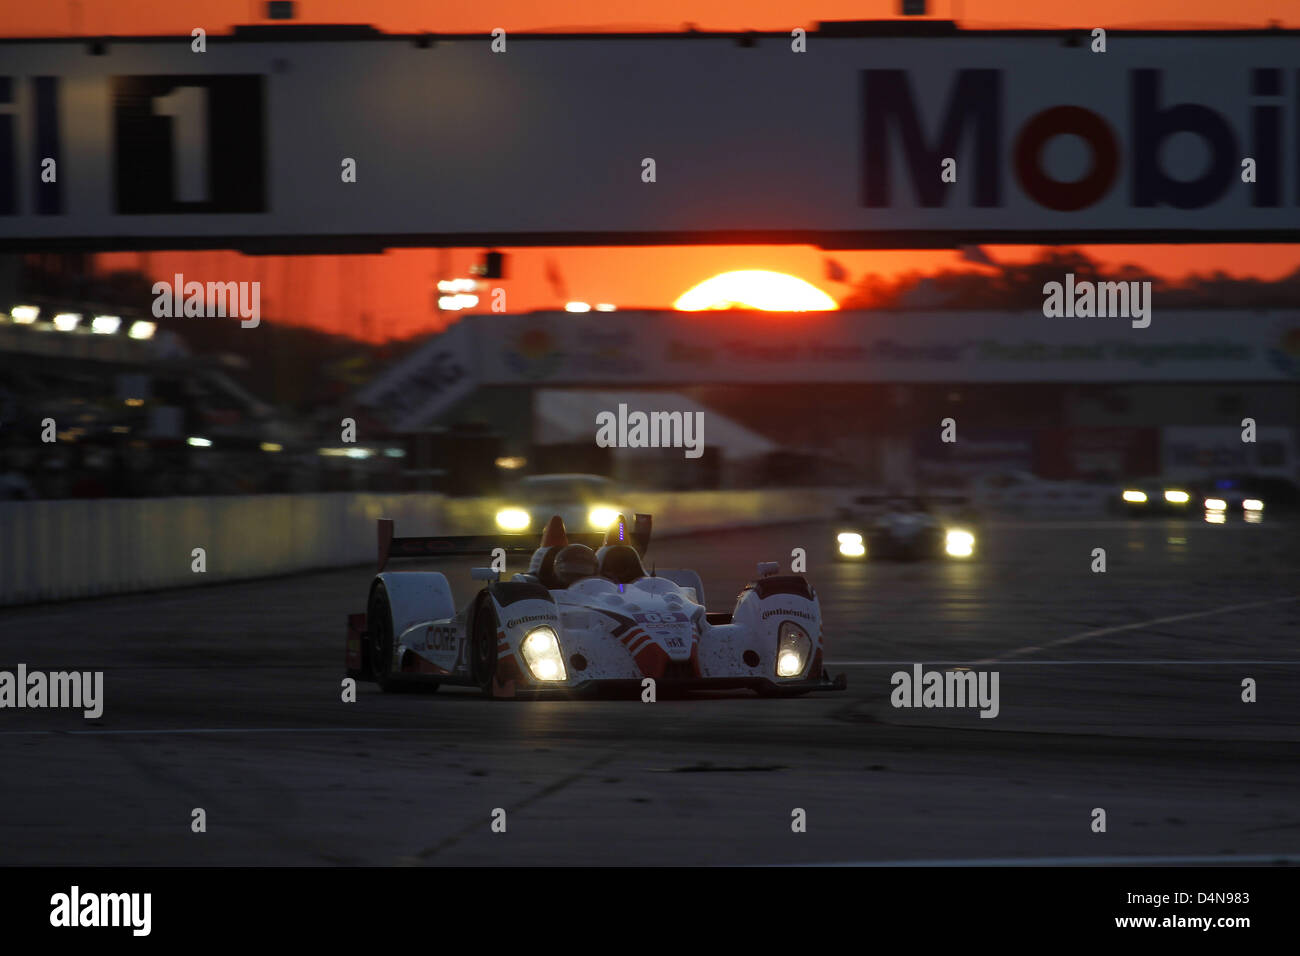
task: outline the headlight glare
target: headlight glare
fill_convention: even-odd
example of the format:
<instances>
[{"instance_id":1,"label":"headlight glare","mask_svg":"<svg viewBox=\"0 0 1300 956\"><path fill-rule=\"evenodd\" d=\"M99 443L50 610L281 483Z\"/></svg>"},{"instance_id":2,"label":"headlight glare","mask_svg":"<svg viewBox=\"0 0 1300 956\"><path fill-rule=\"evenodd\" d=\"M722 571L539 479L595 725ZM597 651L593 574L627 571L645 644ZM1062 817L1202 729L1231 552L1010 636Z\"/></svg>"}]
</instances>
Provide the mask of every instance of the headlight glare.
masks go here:
<instances>
[{"instance_id":1,"label":"headlight glare","mask_svg":"<svg viewBox=\"0 0 1300 956\"><path fill-rule=\"evenodd\" d=\"M1122 497L1125 502L1134 503L1145 503L1148 499L1147 494L1140 490L1130 489L1124 491Z\"/></svg>"},{"instance_id":2,"label":"headlight glare","mask_svg":"<svg viewBox=\"0 0 1300 956\"><path fill-rule=\"evenodd\" d=\"M589 511L588 520L591 527L597 530L607 530L617 520L619 512L615 509L605 506L596 506Z\"/></svg>"},{"instance_id":3,"label":"headlight glare","mask_svg":"<svg viewBox=\"0 0 1300 956\"><path fill-rule=\"evenodd\" d=\"M521 653L530 672L538 681L564 681L567 675L557 636L552 628L543 625L528 632L521 644Z\"/></svg>"},{"instance_id":4,"label":"headlight glare","mask_svg":"<svg viewBox=\"0 0 1300 956\"><path fill-rule=\"evenodd\" d=\"M863 557L866 552L862 534L854 532L842 532L837 535L838 549L839 553L847 557Z\"/></svg>"},{"instance_id":5,"label":"headlight glare","mask_svg":"<svg viewBox=\"0 0 1300 956\"><path fill-rule=\"evenodd\" d=\"M506 508L497 512L496 523L502 530L510 532L521 532L527 530L531 522L528 512L518 508Z\"/></svg>"},{"instance_id":6,"label":"headlight glare","mask_svg":"<svg viewBox=\"0 0 1300 956\"><path fill-rule=\"evenodd\" d=\"M975 537L971 532L958 529L947 530L945 541L945 551L949 556L958 557L969 557L974 553Z\"/></svg>"},{"instance_id":7,"label":"headlight glare","mask_svg":"<svg viewBox=\"0 0 1300 956\"><path fill-rule=\"evenodd\" d=\"M802 627L791 621L783 621L779 628L776 661L776 673L779 678L790 678L800 676L808 665L811 642L807 633Z\"/></svg>"}]
</instances>

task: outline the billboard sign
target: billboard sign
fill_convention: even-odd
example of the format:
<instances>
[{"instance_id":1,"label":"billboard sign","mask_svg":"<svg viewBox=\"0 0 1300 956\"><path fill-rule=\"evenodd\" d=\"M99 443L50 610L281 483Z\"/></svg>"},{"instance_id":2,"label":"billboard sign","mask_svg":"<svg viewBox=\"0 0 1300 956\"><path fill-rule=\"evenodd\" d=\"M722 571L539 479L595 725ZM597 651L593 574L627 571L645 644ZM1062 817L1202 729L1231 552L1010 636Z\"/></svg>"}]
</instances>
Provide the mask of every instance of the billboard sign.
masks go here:
<instances>
[{"instance_id":1,"label":"billboard sign","mask_svg":"<svg viewBox=\"0 0 1300 956\"><path fill-rule=\"evenodd\" d=\"M822 312L791 314L740 312L631 312L469 316L457 325L469 329L471 354L480 357L482 384L594 385L723 383L926 382L1294 382L1300 380L1300 312L1257 313L1227 310L1174 312L1157 310L1150 328L1133 329L1126 319L1048 318L1038 313L968 312Z\"/></svg>"},{"instance_id":2,"label":"billboard sign","mask_svg":"<svg viewBox=\"0 0 1300 956\"><path fill-rule=\"evenodd\" d=\"M364 28L269 27L208 39L206 52L194 52L190 36L83 40L0 40L0 248L240 248L282 251L366 250L398 245L572 245L808 242L830 247L918 247L980 242L1298 241L1300 235L1300 34L1295 31L1186 32L1112 31L1102 54L1078 31L949 31L928 26L913 35L894 25L813 31L801 43L789 34L535 34L527 36L389 36Z\"/></svg>"}]
</instances>

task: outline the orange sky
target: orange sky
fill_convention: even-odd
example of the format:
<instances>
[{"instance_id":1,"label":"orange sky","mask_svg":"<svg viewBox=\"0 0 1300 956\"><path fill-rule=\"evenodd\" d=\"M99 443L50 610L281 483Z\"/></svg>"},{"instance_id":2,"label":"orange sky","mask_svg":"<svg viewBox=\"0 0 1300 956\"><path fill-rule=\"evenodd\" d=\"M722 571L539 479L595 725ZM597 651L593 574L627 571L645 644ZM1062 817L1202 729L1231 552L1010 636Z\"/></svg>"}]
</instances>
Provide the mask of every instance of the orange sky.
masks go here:
<instances>
[{"instance_id":1,"label":"orange sky","mask_svg":"<svg viewBox=\"0 0 1300 956\"><path fill-rule=\"evenodd\" d=\"M262 280L265 315L373 339L407 336L436 326L439 320L431 309L433 279L445 265L451 275L463 275L480 250L423 250L396 250L380 256L251 258L224 252L103 255L105 267L145 268L159 278L177 271ZM888 18L898 9L897 0L803 0L614 0L482 0L473 4L436 3L419 0L297 0L299 22L369 23L387 31L487 32L499 25L508 31L557 29L608 30L681 29L688 21L703 29L786 29L823 20ZM511 250L506 288L510 312L555 307L559 304L545 277L547 259L556 261L571 298L629 306L666 306L691 286L724 270L758 268L776 269L808 279L839 299L848 287L826 280L822 251L800 246L693 247ZM933 14L972 26L1061 27L1191 27L1300 26L1300 4L1286 0L1145 0L1026 3L1022 0L930 0ZM238 23L257 22L266 5L258 0L47 0L0 5L0 35L135 34L188 34L196 25L218 34ZM1283 245L1085 246L1087 253L1105 264L1137 263L1169 277L1221 269L1236 275L1276 278L1300 267L1300 247ZM935 251L833 252L854 279L869 271L885 275L957 265L956 252ZM989 247L997 260L1021 260L1035 256L1035 247Z\"/></svg>"}]
</instances>

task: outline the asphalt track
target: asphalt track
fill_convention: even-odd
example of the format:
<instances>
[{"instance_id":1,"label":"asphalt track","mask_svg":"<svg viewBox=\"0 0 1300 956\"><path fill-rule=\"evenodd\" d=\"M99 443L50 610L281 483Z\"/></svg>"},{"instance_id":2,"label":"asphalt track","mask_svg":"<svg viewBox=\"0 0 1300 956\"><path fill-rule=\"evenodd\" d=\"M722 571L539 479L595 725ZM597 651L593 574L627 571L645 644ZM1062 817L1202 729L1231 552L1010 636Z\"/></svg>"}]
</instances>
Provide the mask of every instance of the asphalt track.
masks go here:
<instances>
[{"instance_id":1,"label":"asphalt track","mask_svg":"<svg viewBox=\"0 0 1300 956\"><path fill-rule=\"evenodd\" d=\"M0 864L133 865L506 864L743 864L986 861L1094 863L1300 860L1300 535L1288 524L1213 527L1193 522L1079 522L986 525L972 564L832 564L830 526L772 528L663 540L651 551L658 563L699 569L714 609L726 609L758 560L789 562L791 548L804 547L823 607L832 671L848 673L848 692L782 701L736 696L689 700L497 701L446 688L433 695L386 695L365 683L355 704L340 701L345 613L362 609L370 570L361 568L245 583L0 611L0 668L105 670L105 714L96 722L67 711L0 710ZM914 664L971 666L1000 673L1000 714L983 720L975 710L894 709L889 675ZM446 563L459 596L471 593L467 563ZM1089 571L1094 547L1107 549L1107 573ZM1241 680L1257 680L1258 702L1241 702ZM207 833L191 833L191 810L206 810ZM1092 810L1106 809L1107 832L1092 832ZM491 832L493 809L506 810L506 833ZM793 809L806 811L807 832L791 832Z\"/></svg>"}]
</instances>

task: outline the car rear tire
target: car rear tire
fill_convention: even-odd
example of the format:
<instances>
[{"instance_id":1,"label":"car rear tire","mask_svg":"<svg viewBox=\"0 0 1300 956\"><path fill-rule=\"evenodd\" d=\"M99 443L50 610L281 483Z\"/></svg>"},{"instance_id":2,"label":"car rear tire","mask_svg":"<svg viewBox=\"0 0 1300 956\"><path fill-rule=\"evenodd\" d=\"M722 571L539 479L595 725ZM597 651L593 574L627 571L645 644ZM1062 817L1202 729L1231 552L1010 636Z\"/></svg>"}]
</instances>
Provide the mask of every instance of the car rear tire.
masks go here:
<instances>
[{"instance_id":1,"label":"car rear tire","mask_svg":"<svg viewBox=\"0 0 1300 956\"><path fill-rule=\"evenodd\" d=\"M432 693L438 690L440 682L424 676L400 678L395 668L394 653L395 641L390 600L383 582L379 581L373 586L367 613L367 634L365 650L370 676L382 691L389 693Z\"/></svg>"},{"instance_id":2,"label":"car rear tire","mask_svg":"<svg viewBox=\"0 0 1300 956\"><path fill-rule=\"evenodd\" d=\"M391 607L385 586L381 580L373 586L367 608L367 634L366 645L371 677L385 693L394 689L393 672L393 631Z\"/></svg>"}]
</instances>

